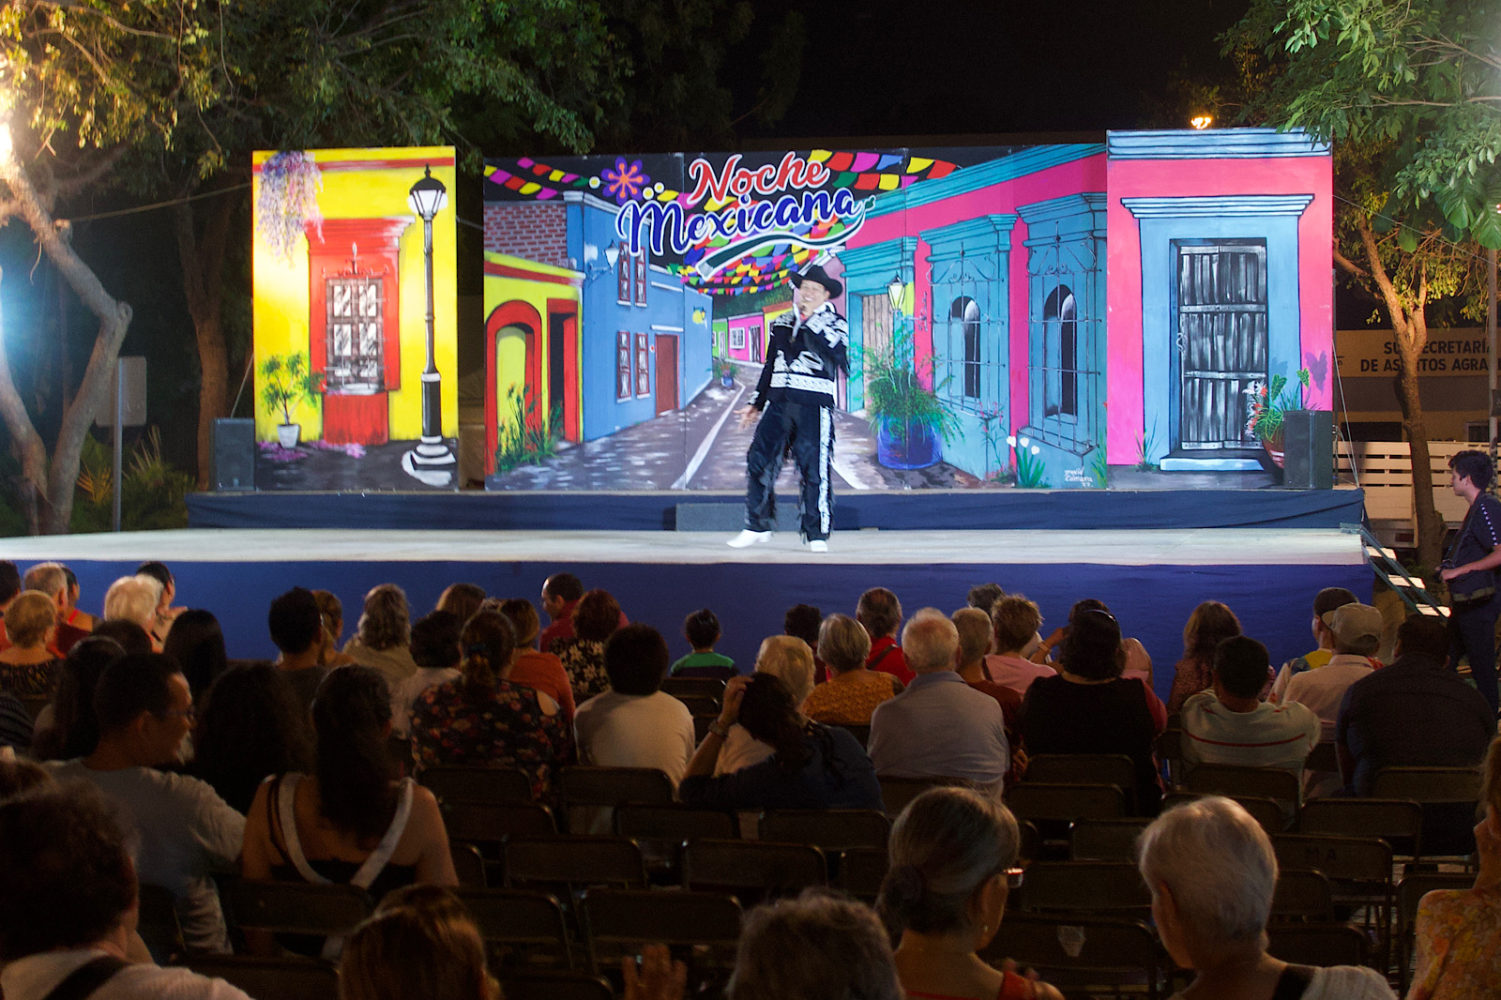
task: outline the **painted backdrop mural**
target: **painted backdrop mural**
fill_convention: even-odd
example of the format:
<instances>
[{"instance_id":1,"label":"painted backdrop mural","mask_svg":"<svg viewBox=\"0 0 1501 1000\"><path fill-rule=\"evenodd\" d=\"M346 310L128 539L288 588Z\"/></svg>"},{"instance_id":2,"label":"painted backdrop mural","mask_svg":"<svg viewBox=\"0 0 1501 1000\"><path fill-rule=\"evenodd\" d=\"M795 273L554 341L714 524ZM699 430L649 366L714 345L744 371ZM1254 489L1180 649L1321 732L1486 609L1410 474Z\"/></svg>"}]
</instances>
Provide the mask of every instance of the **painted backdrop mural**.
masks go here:
<instances>
[{"instance_id":1,"label":"painted backdrop mural","mask_svg":"<svg viewBox=\"0 0 1501 1000\"><path fill-rule=\"evenodd\" d=\"M1328 151L1302 136L1259 130L1109 133L1106 143L923 149L804 149L757 153L490 159L484 181L487 484L498 489L740 489L749 434L727 417L751 392L764 361L769 322L792 305L788 275L817 262L845 285L836 305L849 321L852 370L840 387L834 464L840 490L934 487L1183 487L1186 473L1214 475L1221 485L1255 488L1277 481L1281 414L1290 408L1328 408L1332 334L1329 264L1331 171Z\"/></svg>"},{"instance_id":2,"label":"painted backdrop mural","mask_svg":"<svg viewBox=\"0 0 1501 1000\"><path fill-rule=\"evenodd\" d=\"M254 154L254 324L258 487L274 489L457 488L456 306L453 148L447 147L258 152Z\"/></svg>"}]
</instances>

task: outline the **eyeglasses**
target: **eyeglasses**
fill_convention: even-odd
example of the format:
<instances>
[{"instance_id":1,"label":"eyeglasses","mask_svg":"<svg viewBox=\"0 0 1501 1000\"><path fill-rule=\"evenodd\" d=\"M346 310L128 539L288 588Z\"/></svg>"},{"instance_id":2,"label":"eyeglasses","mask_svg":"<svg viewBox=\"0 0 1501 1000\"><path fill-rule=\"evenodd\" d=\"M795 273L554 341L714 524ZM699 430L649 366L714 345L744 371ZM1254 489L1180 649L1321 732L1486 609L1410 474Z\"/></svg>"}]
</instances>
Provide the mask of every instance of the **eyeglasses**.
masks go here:
<instances>
[{"instance_id":1,"label":"eyeglasses","mask_svg":"<svg viewBox=\"0 0 1501 1000\"><path fill-rule=\"evenodd\" d=\"M1021 888L1024 880L1025 870L1019 867L1011 867L1004 870L1008 888L1012 890Z\"/></svg>"}]
</instances>

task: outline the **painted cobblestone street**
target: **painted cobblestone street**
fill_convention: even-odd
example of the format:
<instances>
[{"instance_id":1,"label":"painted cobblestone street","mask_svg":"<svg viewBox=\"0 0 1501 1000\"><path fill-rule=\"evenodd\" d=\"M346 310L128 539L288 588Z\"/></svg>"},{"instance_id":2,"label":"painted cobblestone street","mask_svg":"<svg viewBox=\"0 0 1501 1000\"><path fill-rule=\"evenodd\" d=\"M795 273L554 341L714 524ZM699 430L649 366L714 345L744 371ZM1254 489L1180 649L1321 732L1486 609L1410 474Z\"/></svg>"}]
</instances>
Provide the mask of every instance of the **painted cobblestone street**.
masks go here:
<instances>
[{"instance_id":1,"label":"painted cobblestone street","mask_svg":"<svg viewBox=\"0 0 1501 1000\"><path fill-rule=\"evenodd\" d=\"M713 382L687 405L598 440L561 446L557 456L541 465L527 465L488 479L487 488L513 490L645 490L678 489L737 492L745 487L745 458L755 426L742 429L735 411L743 405L751 390L742 377L730 389ZM835 491L975 486L978 480L942 462L924 470L900 471L883 468L876 461L876 443L865 420L836 410ZM790 461L778 481L779 494L797 490L797 472Z\"/></svg>"}]
</instances>

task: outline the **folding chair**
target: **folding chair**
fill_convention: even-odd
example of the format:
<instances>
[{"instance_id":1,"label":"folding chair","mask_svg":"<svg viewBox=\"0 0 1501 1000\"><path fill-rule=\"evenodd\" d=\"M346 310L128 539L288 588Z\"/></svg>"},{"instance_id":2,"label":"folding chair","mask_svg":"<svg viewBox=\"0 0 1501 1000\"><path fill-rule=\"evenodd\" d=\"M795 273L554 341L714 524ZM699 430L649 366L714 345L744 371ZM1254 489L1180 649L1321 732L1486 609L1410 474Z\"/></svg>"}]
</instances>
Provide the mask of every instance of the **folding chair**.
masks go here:
<instances>
[{"instance_id":1,"label":"folding chair","mask_svg":"<svg viewBox=\"0 0 1501 1000\"><path fill-rule=\"evenodd\" d=\"M450 840L485 845L497 845L509 836L527 836L540 837L557 835L558 831L551 809L537 803L518 801L444 801L441 810Z\"/></svg>"},{"instance_id":2,"label":"folding chair","mask_svg":"<svg viewBox=\"0 0 1501 1000\"><path fill-rule=\"evenodd\" d=\"M1299 816L1299 832L1368 837L1380 837L1392 846L1394 855L1403 855L1415 863L1420 859L1423 810L1418 802L1406 800L1346 798L1311 799L1304 804Z\"/></svg>"},{"instance_id":3,"label":"folding chair","mask_svg":"<svg viewBox=\"0 0 1501 1000\"><path fill-rule=\"evenodd\" d=\"M183 937L174 894L168 889L159 885L142 882L138 887L139 920L137 931L159 964L168 964L187 951Z\"/></svg>"},{"instance_id":4,"label":"folding chair","mask_svg":"<svg viewBox=\"0 0 1501 1000\"><path fill-rule=\"evenodd\" d=\"M614 831L616 835L636 840L641 847L648 866L653 884L676 884L681 881L682 851L685 843L702 839L734 839L740 835L739 821L733 811L702 807L679 803L659 804L622 803L614 809Z\"/></svg>"},{"instance_id":5,"label":"folding chair","mask_svg":"<svg viewBox=\"0 0 1501 1000\"><path fill-rule=\"evenodd\" d=\"M1163 768L1169 789L1179 787L1183 778L1182 729L1170 721L1168 727L1156 737L1153 747L1154 756Z\"/></svg>"},{"instance_id":6,"label":"folding chair","mask_svg":"<svg viewBox=\"0 0 1501 1000\"><path fill-rule=\"evenodd\" d=\"M1044 917L1046 916L1007 913L995 938L979 955L997 968L1009 957L1025 968L1035 968L1045 980L1072 996L1097 996L1103 993L1140 996L1144 987L1147 1000L1157 1000L1165 995L1166 958L1148 925L1135 921Z\"/></svg>"},{"instance_id":7,"label":"folding chair","mask_svg":"<svg viewBox=\"0 0 1501 1000\"><path fill-rule=\"evenodd\" d=\"M1333 888L1328 877L1319 871L1290 869L1279 872L1271 907L1271 919L1275 921L1334 922Z\"/></svg>"},{"instance_id":8,"label":"folding chair","mask_svg":"<svg viewBox=\"0 0 1501 1000\"><path fill-rule=\"evenodd\" d=\"M1151 820L1144 818L1121 818L1117 819L1082 819L1075 822L1070 830L1070 860L1089 860L1134 863L1136 843L1142 831L1150 824Z\"/></svg>"},{"instance_id":9,"label":"folding chair","mask_svg":"<svg viewBox=\"0 0 1501 1000\"><path fill-rule=\"evenodd\" d=\"M505 874L508 887L541 887L571 889L591 886L616 886L644 889L646 881L645 865L638 844L625 838L572 836L547 838L517 837L509 838L504 845Z\"/></svg>"},{"instance_id":10,"label":"folding chair","mask_svg":"<svg viewBox=\"0 0 1501 1000\"><path fill-rule=\"evenodd\" d=\"M1339 768L1336 746L1335 742L1321 741L1314 745L1304 764L1305 771L1338 772Z\"/></svg>"},{"instance_id":11,"label":"folding chair","mask_svg":"<svg viewBox=\"0 0 1501 1000\"><path fill-rule=\"evenodd\" d=\"M1268 926L1269 954L1288 963L1321 966L1344 965L1371 965L1369 940L1362 931L1347 924L1320 924L1274 923Z\"/></svg>"},{"instance_id":12,"label":"folding chair","mask_svg":"<svg viewBox=\"0 0 1501 1000\"><path fill-rule=\"evenodd\" d=\"M1399 883L1397 889L1397 961L1399 980L1398 996L1406 996L1411 983L1415 960L1415 921L1421 898L1431 891L1447 889L1468 889L1473 886L1474 876L1468 873L1444 873L1432 872L1407 875Z\"/></svg>"},{"instance_id":13,"label":"folding chair","mask_svg":"<svg viewBox=\"0 0 1501 1000\"><path fill-rule=\"evenodd\" d=\"M888 776L879 779L886 816L895 819L911 800L933 787L970 786L971 782L964 778L938 776L913 778Z\"/></svg>"},{"instance_id":14,"label":"folding chair","mask_svg":"<svg viewBox=\"0 0 1501 1000\"><path fill-rule=\"evenodd\" d=\"M718 708L718 700L722 698L726 685L723 680L704 677L682 677L672 676L664 679L661 685L661 691L678 698L686 695L708 697L716 700L716 712Z\"/></svg>"},{"instance_id":15,"label":"folding chair","mask_svg":"<svg viewBox=\"0 0 1501 1000\"><path fill-rule=\"evenodd\" d=\"M323 936L345 936L372 913L372 900L364 890L345 884L314 884L295 882L232 879L221 885L221 895L229 918L237 927L278 933Z\"/></svg>"},{"instance_id":16,"label":"folding chair","mask_svg":"<svg viewBox=\"0 0 1501 1000\"><path fill-rule=\"evenodd\" d=\"M1384 965L1389 953L1393 897L1391 847L1379 838L1348 837L1323 834L1283 834L1272 838L1274 850L1280 867L1286 870L1317 870L1329 878L1334 890L1334 901L1338 904L1349 904L1364 907L1366 914L1364 924L1367 931L1376 933L1380 948L1380 958Z\"/></svg>"},{"instance_id":17,"label":"folding chair","mask_svg":"<svg viewBox=\"0 0 1501 1000\"><path fill-rule=\"evenodd\" d=\"M686 706L692 715L717 715L721 708L720 699L716 696L704 694L679 694L674 696Z\"/></svg>"},{"instance_id":18,"label":"folding chair","mask_svg":"<svg viewBox=\"0 0 1501 1000\"><path fill-rule=\"evenodd\" d=\"M699 840L688 843L684 848L683 885L688 890L736 894L747 906L766 899L795 895L805 888L828 884L828 868L824 853L813 845L732 839L728 840Z\"/></svg>"},{"instance_id":19,"label":"folding chair","mask_svg":"<svg viewBox=\"0 0 1501 1000\"><path fill-rule=\"evenodd\" d=\"M889 866L888 855L886 848L862 847L846 849L839 854L837 866L838 873L837 886L852 896L867 903L875 903Z\"/></svg>"},{"instance_id":20,"label":"folding chair","mask_svg":"<svg viewBox=\"0 0 1501 1000\"><path fill-rule=\"evenodd\" d=\"M461 888L456 892L474 919L487 946L493 973L503 975L502 970L536 971L540 969L573 970L576 966L563 909L557 898L549 894L522 890L482 889Z\"/></svg>"},{"instance_id":21,"label":"folding chair","mask_svg":"<svg viewBox=\"0 0 1501 1000\"><path fill-rule=\"evenodd\" d=\"M827 851L837 851L853 847L885 847L889 836L890 822L883 813L872 810L843 809L817 810L782 809L761 812L759 822L759 839L766 841L796 844L810 844Z\"/></svg>"},{"instance_id":22,"label":"folding chair","mask_svg":"<svg viewBox=\"0 0 1501 1000\"><path fill-rule=\"evenodd\" d=\"M1146 918L1150 914L1151 894L1134 864L1092 861L1039 861L1026 868L1023 886L1013 893L1011 905L1020 910L1036 913L1080 915L1095 918L1112 917L1126 919Z\"/></svg>"},{"instance_id":23,"label":"folding chair","mask_svg":"<svg viewBox=\"0 0 1501 1000\"><path fill-rule=\"evenodd\" d=\"M1130 757L1122 754L1039 754L1029 758L1024 783L1061 784L1100 784L1117 786L1126 794L1128 801L1134 801L1135 783L1135 764Z\"/></svg>"},{"instance_id":24,"label":"folding chair","mask_svg":"<svg viewBox=\"0 0 1501 1000\"><path fill-rule=\"evenodd\" d=\"M1427 857L1464 858L1474 851L1473 828L1480 794L1480 779L1478 767L1388 767L1378 772L1373 783L1372 797L1415 801L1422 806L1424 815L1423 848Z\"/></svg>"},{"instance_id":25,"label":"folding chair","mask_svg":"<svg viewBox=\"0 0 1501 1000\"><path fill-rule=\"evenodd\" d=\"M251 997L276 998L280 1000L338 1000L338 975L333 964L310 959L301 959L205 954L193 953L184 963L188 969L202 976L222 979Z\"/></svg>"},{"instance_id":26,"label":"folding chair","mask_svg":"<svg viewBox=\"0 0 1501 1000\"><path fill-rule=\"evenodd\" d=\"M530 802L532 798L532 785L530 777L520 769L452 766L442 766L424 769L418 781L444 803L461 802Z\"/></svg>"},{"instance_id":27,"label":"folding chair","mask_svg":"<svg viewBox=\"0 0 1501 1000\"><path fill-rule=\"evenodd\" d=\"M500 977L504 996L531 1000L614 1000L615 994L610 982L603 978L582 973L557 973L535 972L531 973L513 973Z\"/></svg>"},{"instance_id":28,"label":"folding chair","mask_svg":"<svg viewBox=\"0 0 1501 1000\"><path fill-rule=\"evenodd\" d=\"M675 797L673 785L665 772L654 768L612 767L576 765L562 768L557 775L557 791L567 830L581 833L600 812L625 802L665 804L673 802ZM613 829L613 819L606 816L599 820L596 829Z\"/></svg>"},{"instance_id":29,"label":"folding chair","mask_svg":"<svg viewBox=\"0 0 1501 1000\"><path fill-rule=\"evenodd\" d=\"M1301 800L1301 783L1298 776L1287 770L1275 768L1262 768L1220 764L1197 763L1188 770L1184 786L1189 792L1202 795L1213 794L1234 797L1248 796L1274 799L1287 804L1283 810L1289 817L1295 814Z\"/></svg>"},{"instance_id":30,"label":"folding chair","mask_svg":"<svg viewBox=\"0 0 1501 1000\"><path fill-rule=\"evenodd\" d=\"M689 995L701 995L705 989L721 989L732 973L741 923L741 907L733 896L715 893L644 891L597 889L588 891L582 902L591 966L594 973L607 975L618 965L620 957L637 955L646 943L664 943L689 966Z\"/></svg>"},{"instance_id":31,"label":"folding chair","mask_svg":"<svg viewBox=\"0 0 1501 1000\"><path fill-rule=\"evenodd\" d=\"M1270 837L1289 832L1297 813L1288 809L1290 803L1272 798L1246 795L1227 796L1240 805L1252 816ZM1162 807L1164 811L1176 805L1203 797L1201 793L1177 792L1163 798Z\"/></svg>"},{"instance_id":32,"label":"folding chair","mask_svg":"<svg viewBox=\"0 0 1501 1000\"><path fill-rule=\"evenodd\" d=\"M489 877L486 868L486 862L478 847L474 844L458 842L450 840L450 852L460 886L468 888L485 888L489 883Z\"/></svg>"}]
</instances>

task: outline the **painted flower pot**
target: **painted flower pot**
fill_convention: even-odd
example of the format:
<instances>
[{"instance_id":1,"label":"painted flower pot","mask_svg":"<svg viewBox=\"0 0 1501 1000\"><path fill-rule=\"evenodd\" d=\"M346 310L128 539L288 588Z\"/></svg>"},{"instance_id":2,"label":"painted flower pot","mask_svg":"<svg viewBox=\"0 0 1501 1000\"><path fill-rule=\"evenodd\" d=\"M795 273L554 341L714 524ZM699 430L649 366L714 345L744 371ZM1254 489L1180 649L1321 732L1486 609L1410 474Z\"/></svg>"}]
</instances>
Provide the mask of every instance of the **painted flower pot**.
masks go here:
<instances>
[{"instance_id":1,"label":"painted flower pot","mask_svg":"<svg viewBox=\"0 0 1501 1000\"><path fill-rule=\"evenodd\" d=\"M905 470L926 468L935 464L941 459L941 441L932 428L922 424L907 424L905 435L894 433L888 423L882 421L877 427L878 463L887 468Z\"/></svg>"},{"instance_id":2,"label":"painted flower pot","mask_svg":"<svg viewBox=\"0 0 1501 1000\"><path fill-rule=\"evenodd\" d=\"M1283 468L1285 458L1284 445L1282 432L1280 430L1269 439L1262 439L1262 445L1277 468Z\"/></svg>"},{"instance_id":3,"label":"painted flower pot","mask_svg":"<svg viewBox=\"0 0 1501 1000\"><path fill-rule=\"evenodd\" d=\"M278 441L281 447L289 450L297 447L300 439L300 424L293 423L278 425L277 430Z\"/></svg>"},{"instance_id":4,"label":"painted flower pot","mask_svg":"<svg viewBox=\"0 0 1501 1000\"><path fill-rule=\"evenodd\" d=\"M735 384L733 374L728 372L721 375L721 383L724 388L732 388Z\"/></svg>"}]
</instances>

